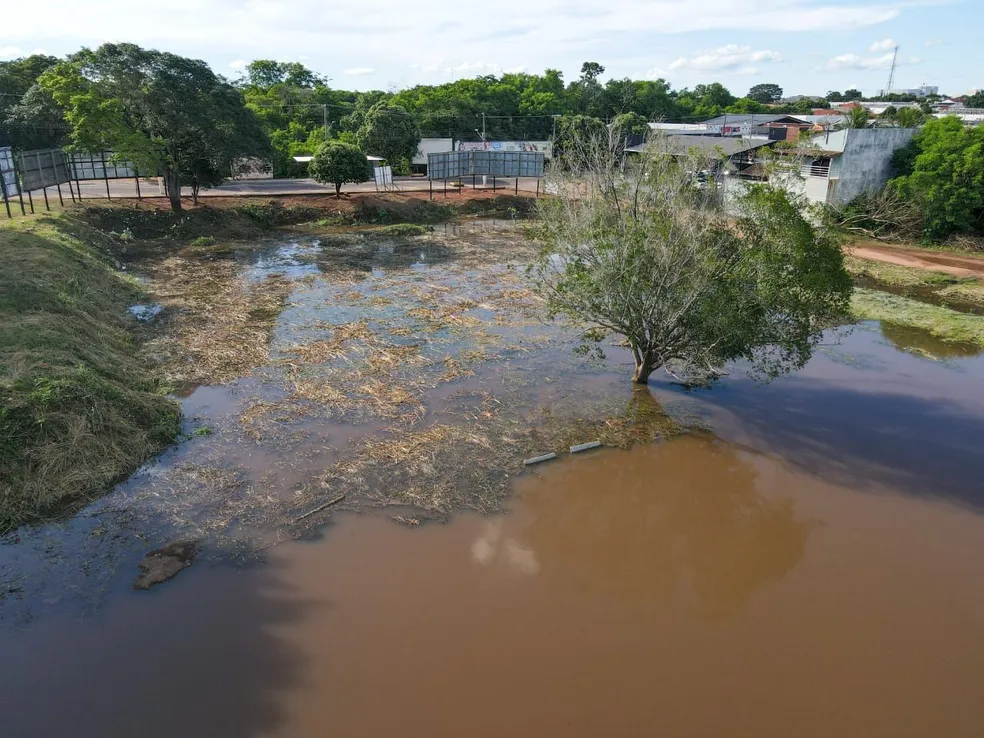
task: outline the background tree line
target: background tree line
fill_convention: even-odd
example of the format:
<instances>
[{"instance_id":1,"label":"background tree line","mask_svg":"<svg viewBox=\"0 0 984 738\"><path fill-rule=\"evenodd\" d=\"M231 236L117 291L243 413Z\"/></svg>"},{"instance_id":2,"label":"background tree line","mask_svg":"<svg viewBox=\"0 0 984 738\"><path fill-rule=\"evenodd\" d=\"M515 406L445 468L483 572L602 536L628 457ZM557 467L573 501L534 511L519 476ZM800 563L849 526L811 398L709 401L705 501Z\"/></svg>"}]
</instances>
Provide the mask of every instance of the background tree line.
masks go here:
<instances>
[{"instance_id":1,"label":"background tree line","mask_svg":"<svg viewBox=\"0 0 984 738\"><path fill-rule=\"evenodd\" d=\"M824 98L800 100L790 105L779 104L784 90L775 84L758 84L740 98L719 82L698 85L693 88L673 89L666 80L601 79L605 67L595 62L585 62L577 79L565 81L562 72L549 68L541 74L509 73L482 76L436 85L418 85L399 91L350 91L332 88L326 78L299 63L257 59L246 66L239 80L222 80L236 89L267 137L276 176L302 176L307 172L291 158L299 154L313 155L321 143L331 140L374 148L366 153L385 154L377 147L382 144L398 172L409 167L409 156L398 146L386 146L381 123L386 122L423 137L449 137L461 140L546 140L555 138L561 129L614 121L619 115L627 126L630 114L638 119L693 123L721 115L773 112L806 113L835 101L860 99L860 91L831 92ZM62 61L52 56L39 55L0 63L0 142L26 149L65 145L71 137L64 110L38 82L43 73Z\"/></svg>"}]
</instances>

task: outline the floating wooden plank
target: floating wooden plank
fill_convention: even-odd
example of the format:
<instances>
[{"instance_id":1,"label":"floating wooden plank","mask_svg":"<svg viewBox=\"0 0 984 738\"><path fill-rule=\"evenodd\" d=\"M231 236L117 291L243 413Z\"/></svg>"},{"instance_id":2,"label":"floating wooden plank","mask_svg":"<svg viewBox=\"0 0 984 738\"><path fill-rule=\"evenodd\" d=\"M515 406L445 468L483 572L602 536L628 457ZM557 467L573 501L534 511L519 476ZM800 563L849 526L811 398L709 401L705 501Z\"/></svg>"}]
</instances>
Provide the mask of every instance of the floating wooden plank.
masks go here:
<instances>
[{"instance_id":1,"label":"floating wooden plank","mask_svg":"<svg viewBox=\"0 0 984 738\"><path fill-rule=\"evenodd\" d=\"M597 440L573 446L570 447L570 453L574 454L583 451L600 447L602 445L600 441Z\"/></svg>"}]
</instances>

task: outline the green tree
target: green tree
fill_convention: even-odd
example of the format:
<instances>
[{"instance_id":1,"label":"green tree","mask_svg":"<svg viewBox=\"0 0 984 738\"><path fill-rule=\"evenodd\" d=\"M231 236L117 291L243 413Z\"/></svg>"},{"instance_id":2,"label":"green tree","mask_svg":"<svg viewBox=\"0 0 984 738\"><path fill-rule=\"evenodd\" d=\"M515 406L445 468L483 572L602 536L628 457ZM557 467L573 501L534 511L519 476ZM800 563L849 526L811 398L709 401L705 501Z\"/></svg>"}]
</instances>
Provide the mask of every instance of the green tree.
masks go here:
<instances>
[{"instance_id":1,"label":"green tree","mask_svg":"<svg viewBox=\"0 0 984 738\"><path fill-rule=\"evenodd\" d=\"M870 126L870 114L868 110L862 107L857 107L849 110L846 116L845 123L845 127L850 128L866 128Z\"/></svg>"},{"instance_id":2,"label":"green tree","mask_svg":"<svg viewBox=\"0 0 984 738\"><path fill-rule=\"evenodd\" d=\"M69 129L61 109L49 93L35 83L21 98L17 104L9 108L6 117L5 126L0 126L0 140L19 149L34 149L55 148L63 146L68 142ZM8 134L4 137L4 127Z\"/></svg>"},{"instance_id":3,"label":"green tree","mask_svg":"<svg viewBox=\"0 0 984 738\"><path fill-rule=\"evenodd\" d=\"M408 172L412 158L416 153L421 137L416 123L410 113L403 107L383 101L376 104L368 112L356 135L359 147L369 154L383 157L398 172Z\"/></svg>"},{"instance_id":4,"label":"green tree","mask_svg":"<svg viewBox=\"0 0 984 738\"><path fill-rule=\"evenodd\" d=\"M68 129L59 109L48 96L36 88L37 79L45 71L59 61L55 57L37 54L29 57L0 62L0 144L13 146L17 148L46 148L62 145L66 138Z\"/></svg>"},{"instance_id":5,"label":"green tree","mask_svg":"<svg viewBox=\"0 0 984 738\"><path fill-rule=\"evenodd\" d=\"M204 62L153 50L146 50L132 44L106 44L93 51L85 49L46 71L38 82L65 111L74 148L91 153L110 149L118 159L132 161L145 173L161 172L167 183L172 210L181 210L180 184L190 176L213 181L215 172L229 173L232 160L240 156L265 155L269 145L254 115L246 109L239 92L214 74Z\"/></svg>"},{"instance_id":6,"label":"green tree","mask_svg":"<svg viewBox=\"0 0 984 738\"><path fill-rule=\"evenodd\" d=\"M609 132L604 122L600 119L589 116L575 115L561 117L557 122L556 138L554 142L554 157L562 162L568 159L576 160L580 156L578 152L582 142L595 140L603 137L607 139Z\"/></svg>"},{"instance_id":7,"label":"green tree","mask_svg":"<svg viewBox=\"0 0 984 738\"><path fill-rule=\"evenodd\" d=\"M339 197L342 184L349 182L358 183L366 181L372 178L372 168L368 161L364 152L356 146L339 142L331 142L322 145L316 152L312 161L309 166L310 175L318 182L335 184L336 190L336 197Z\"/></svg>"},{"instance_id":8,"label":"green tree","mask_svg":"<svg viewBox=\"0 0 984 738\"><path fill-rule=\"evenodd\" d=\"M966 107L978 109L984 108L984 90L978 90L977 92L967 97L965 103Z\"/></svg>"},{"instance_id":9,"label":"green tree","mask_svg":"<svg viewBox=\"0 0 984 738\"><path fill-rule=\"evenodd\" d=\"M746 97L759 103L766 104L778 102L783 97L783 90L779 85L772 83L761 83L751 87Z\"/></svg>"},{"instance_id":10,"label":"green tree","mask_svg":"<svg viewBox=\"0 0 984 738\"><path fill-rule=\"evenodd\" d=\"M643 116L633 112L629 112L616 116L612 123L613 134L619 141L623 140L628 136L646 136L650 131L649 120Z\"/></svg>"},{"instance_id":11,"label":"green tree","mask_svg":"<svg viewBox=\"0 0 984 738\"><path fill-rule=\"evenodd\" d=\"M245 84L264 89L268 89L281 84L294 87L312 88L324 82L319 76L298 62L281 62L270 60L255 60L246 66L245 75Z\"/></svg>"},{"instance_id":12,"label":"green tree","mask_svg":"<svg viewBox=\"0 0 984 738\"><path fill-rule=\"evenodd\" d=\"M827 91L826 99L831 102L841 102L845 100L844 96L841 92L837 91Z\"/></svg>"},{"instance_id":13,"label":"green tree","mask_svg":"<svg viewBox=\"0 0 984 738\"><path fill-rule=\"evenodd\" d=\"M552 314L563 314L586 328L588 335L599 339L598 327L625 338L635 358L634 382L646 384L652 372L660 368L691 381L709 381L719 376L726 362L739 359L749 360L767 378L806 364L824 329L846 316L852 287L838 245L809 224L781 190L756 185L740 201L742 212L734 219L723 218L713 188L694 188L692 173L708 167L707 159L671 156L654 140L630 177L623 171L619 155L605 138L577 142L581 157L568 159L569 172L555 174L557 196L540 201L535 233L543 249L530 271Z\"/></svg>"},{"instance_id":14,"label":"green tree","mask_svg":"<svg viewBox=\"0 0 984 738\"><path fill-rule=\"evenodd\" d=\"M845 101L854 101L863 100L864 97L861 91L853 88L850 88L844 92L843 99Z\"/></svg>"},{"instance_id":15,"label":"green tree","mask_svg":"<svg viewBox=\"0 0 984 738\"><path fill-rule=\"evenodd\" d=\"M742 114L757 114L769 112L769 108L765 105L753 99L746 97L737 100L732 104L725 108L725 113Z\"/></svg>"},{"instance_id":16,"label":"green tree","mask_svg":"<svg viewBox=\"0 0 984 738\"><path fill-rule=\"evenodd\" d=\"M942 118L929 120L919 131L909 146L897 153L895 163L903 174L889 182L889 187L906 199L916 204L924 214L924 236L931 241L942 241L955 234L967 234L976 235L984 233L984 127L967 127L955 115Z\"/></svg>"}]
</instances>

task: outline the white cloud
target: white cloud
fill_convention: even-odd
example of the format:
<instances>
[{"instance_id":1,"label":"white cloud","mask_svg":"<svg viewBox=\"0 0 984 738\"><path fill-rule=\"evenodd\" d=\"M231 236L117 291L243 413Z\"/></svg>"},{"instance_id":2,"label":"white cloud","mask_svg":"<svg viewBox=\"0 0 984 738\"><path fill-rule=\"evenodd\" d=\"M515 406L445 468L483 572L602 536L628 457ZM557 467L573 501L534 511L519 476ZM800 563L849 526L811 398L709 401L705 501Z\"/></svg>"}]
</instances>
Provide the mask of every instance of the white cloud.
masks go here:
<instances>
[{"instance_id":1,"label":"white cloud","mask_svg":"<svg viewBox=\"0 0 984 738\"><path fill-rule=\"evenodd\" d=\"M8 59L21 57L25 55L23 51L19 47L11 46L6 46L4 47L0 47L0 58Z\"/></svg>"},{"instance_id":2,"label":"white cloud","mask_svg":"<svg viewBox=\"0 0 984 738\"><path fill-rule=\"evenodd\" d=\"M834 57L827 62L825 68L832 71L847 70L887 70L891 68L895 55L895 51L874 57L865 57L855 54L845 54ZM920 64L922 60L918 57L901 58L897 60L897 66Z\"/></svg>"},{"instance_id":3,"label":"white cloud","mask_svg":"<svg viewBox=\"0 0 984 738\"><path fill-rule=\"evenodd\" d=\"M574 76L584 58L597 59L614 71L620 60L630 59L641 69L667 65L673 58L653 56L653 48L668 47L678 56L686 33L721 32L723 38L743 39L747 33L803 33L801 40L782 39L807 51L821 32L872 28L899 16L915 5L934 3L938 0L764 0L624 0L499 0L492 13L486 0L458 0L450 17L445 0L360 0L356 13L347 3L308 0L171 0L166 5L125 0L89 0L82 2L35 0L30 3L10 3L3 16L3 43L16 47L46 46L51 53L64 54L102 39L127 41L203 59L224 69L230 59L309 57L308 67L329 77L362 60L370 60L380 76L410 84L436 72L473 75L522 66L533 71L555 66ZM682 56L677 71L707 72L764 69L777 54L758 46L739 53L751 56L720 62L714 53ZM484 60L481 67L468 67L477 62L452 62L420 57L420 46L407 43L407 39L419 39L449 60ZM477 25L459 19L482 18Z\"/></svg>"},{"instance_id":4,"label":"white cloud","mask_svg":"<svg viewBox=\"0 0 984 738\"><path fill-rule=\"evenodd\" d=\"M730 71L741 70L741 73L746 73L752 63L765 63L782 61L781 55L777 52L769 50L753 51L751 46L742 46L731 44L711 51L703 52L691 57L679 57L668 66L671 71L689 70L698 71Z\"/></svg>"},{"instance_id":5,"label":"white cloud","mask_svg":"<svg viewBox=\"0 0 984 738\"><path fill-rule=\"evenodd\" d=\"M856 54L845 54L834 57L829 60L826 65L826 69L831 70L864 70L887 69L891 67L894 56L893 52L879 57L862 57Z\"/></svg>"},{"instance_id":6,"label":"white cloud","mask_svg":"<svg viewBox=\"0 0 984 738\"><path fill-rule=\"evenodd\" d=\"M946 42L944 39L940 38L932 39L928 40L923 44L927 47L933 47L946 44Z\"/></svg>"},{"instance_id":7,"label":"white cloud","mask_svg":"<svg viewBox=\"0 0 984 738\"><path fill-rule=\"evenodd\" d=\"M869 52L875 54L883 52L893 51L897 45L896 41L890 38L886 38L872 44L868 49Z\"/></svg>"},{"instance_id":8,"label":"white cloud","mask_svg":"<svg viewBox=\"0 0 984 738\"><path fill-rule=\"evenodd\" d=\"M244 68L248 64L244 59L238 59L233 61L228 64L229 67L235 70L239 70Z\"/></svg>"},{"instance_id":9,"label":"white cloud","mask_svg":"<svg viewBox=\"0 0 984 738\"><path fill-rule=\"evenodd\" d=\"M355 76L360 76L369 75L375 73L376 69L369 67L357 67L353 68L347 69L342 72L346 75Z\"/></svg>"}]
</instances>

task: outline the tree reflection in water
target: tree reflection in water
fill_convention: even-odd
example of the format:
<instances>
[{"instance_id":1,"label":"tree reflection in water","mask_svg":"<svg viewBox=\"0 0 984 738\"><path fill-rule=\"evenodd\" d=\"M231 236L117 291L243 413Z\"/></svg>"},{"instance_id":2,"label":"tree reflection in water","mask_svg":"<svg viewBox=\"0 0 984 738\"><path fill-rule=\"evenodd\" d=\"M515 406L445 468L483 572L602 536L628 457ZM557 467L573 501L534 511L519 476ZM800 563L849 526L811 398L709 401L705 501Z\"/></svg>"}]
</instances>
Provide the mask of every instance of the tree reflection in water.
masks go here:
<instances>
[{"instance_id":1,"label":"tree reflection in water","mask_svg":"<svg viewBox=\"0 0 984 738\"><path fill-rule=\"evenodd\" d=\"M793 501L780 486L784 480L795 479L768 461L757 468L754 458L712 438L689 436L661 443L637 446L628 451L611 450L564 461L521 486L523 526L514 532L518 543L535 554L540 576L570 578L577 585L639 609L682 607L686 613L704 620L721 620L736 614L757 590L783 578L801 561L812 522L796 520Z\"/></svg>"}]
</instances>

